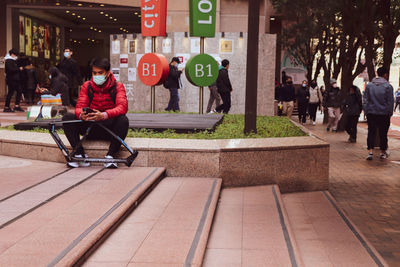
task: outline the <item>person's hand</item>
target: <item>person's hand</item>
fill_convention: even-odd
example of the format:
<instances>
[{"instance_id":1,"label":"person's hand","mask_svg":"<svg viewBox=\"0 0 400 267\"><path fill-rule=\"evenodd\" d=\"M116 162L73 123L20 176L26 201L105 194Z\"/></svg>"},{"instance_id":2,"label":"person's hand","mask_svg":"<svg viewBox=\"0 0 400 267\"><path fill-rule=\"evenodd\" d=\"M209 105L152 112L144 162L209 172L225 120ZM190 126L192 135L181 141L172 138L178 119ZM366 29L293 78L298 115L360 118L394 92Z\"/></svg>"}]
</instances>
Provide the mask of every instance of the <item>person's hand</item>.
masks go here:
<instances>
[{"instance_id":1,"label":"person's hand","mask_svg":"<svg viewBox=\"0 0 400 267\"><path fill-rule=\"evenodd\" d=\"M85 116L86 118L87 119L83 119L83 115L82 118L83 120L96 121L103 121L105 119L103 113L98 110L94 109L92 110L95 112L91 113L90 113Z\"/></svg>"},{"instance_id":2,"label":"person's hand","mask_svg":"<svg viewBox=\"0 0 400 267\"><path fill-rule=\"evenodd\" d=\"M19 68L21 71L25 69L22 67Z\"/></svg>"}]
</instances>

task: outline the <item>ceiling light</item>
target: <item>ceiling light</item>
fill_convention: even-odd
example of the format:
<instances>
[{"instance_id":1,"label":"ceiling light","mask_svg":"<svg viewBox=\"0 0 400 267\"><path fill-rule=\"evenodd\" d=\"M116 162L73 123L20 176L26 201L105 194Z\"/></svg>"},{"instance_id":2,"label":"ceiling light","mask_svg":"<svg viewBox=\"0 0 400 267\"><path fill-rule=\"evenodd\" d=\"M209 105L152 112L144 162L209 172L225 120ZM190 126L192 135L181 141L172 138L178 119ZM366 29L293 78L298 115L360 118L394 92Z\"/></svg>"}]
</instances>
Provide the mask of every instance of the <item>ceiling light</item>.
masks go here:
<instances>
[{"instance_id":1,"label":"ceiling light","mask_svg":"<svg viewBox=\"0 0 400 267\"><path fill-rule=\"evenodd\" d=\"M138 17L141 17L141 15L138 15Z\"/></svg>"},{"instance_id":2,"label":"ceiling light","mask_svg":"<svg viewBox=\"0 0 400 267\"><path fill-rule=\"evenodd\" d=\"M72 29L69 29L70 32L72 32Z\"/></svg>"},{"instance_id":3,"label":"ceiling light","mask_svg":"<svg viewBox=\"0 0 400 267\"><path fill-rule=\"evenodd\" d=\"M86 20L85 16L84 18L83 16L82 20Z\"/></svg>"},{"instance_id":4,"label":"ceiling light","mask_svg":"<svg viewBox=\"0 0 400 267\"><path fill-rule=\"evenodd\" d=\"M57 2L56 5L59 6L60 4L61 3Z\"/></svg>"},{"instance_id":5,"label":"ceiling light","mask_svg":"<svg viewBox=\"0 0 400 267\"><path fill-rule=\"evenodd\" d=\"M73 13L72 12L72 16L75 16L77 14Z\"/></svg>"},{"instance_id":6,"label":"ceiling light","mask_svg":"<svg viewBox=\"0 0 400 267\"><path fill-rule=\"evenodd\" d=\"M88 38L89 41L92 39Z\"/></svg>"},{"instance_id":7,"label":"ceiling light","mask_svg":"<svg viewBox=\"0 0 400 267\"><path fill-rule=\"evenodd\" d=\"M110 15L106 14L104 15L107 17Z\"/></svg>"},{"instance_id":8,"label":"ceiling light","mask_svg":"<svg viewBox=\"0 0 400 267\"><path fill-rule=\"evenodd\" d=\"M106 6L104 4L100 4L101 8L102 7Z\"/></svg>"},{"instance_id":9,"label":"ceiling light","mask_svg":"<svg viewBox=\"0 0 400 267\"><path fill-rule=\"evenodd\" d=\"M97 32L101 33L103 31L100 30Z\"/></svg>"},{"instance_id":10,"label":"ceiling light","mask_svg":"<svg viewBox=\"0 0 400 267\"><path fill-rule=\"evenodd\" d=\"M69 9L68 11L67 9L66 13L70 13Z\"/></svg>"},{"instance_id":11,"label":"ceiling light","mask_svg":"<svg viewBox=\"0 0 400 267\"><path fill-rule=\"evenodd\" d=\"M74 43L78 42L76 41L78 40L74 40Z\"/></svg>"},{"instance_id":12,"label":"ceiling light","mask_svg":"<svg viewBox=\"0 0 400 267\"><path fill-rule=\"evenodd\" d=\"M136 15L138 15L138 12L133 13Z\"/></svg>"},{"instance_id":13,"label":"ceiling light","mask_svg":"<svg viewBox=\"0 0 400 267\"><path fill-rule=\"evenodd\" d=\"M79 6L82 6L82 4L80 3L76 4Z\"/></svg>"},{"instance_id":14,"label":"ceiling light","mask_svg":"<svg viewBox=\"0 0 400 267\"><path fill-rule=\"evenodd\" d=\"M104 14L103 10L102 12L101 10L100 14Z\"/></svg>"},{"instance_id":15,"label":"ceiling light","mask_svg":"<svg viewBox=\"0 0 400 267\"><path fill-rule=\"evenodd\" d=\"M114 17L114 21L117 21L116 17L115 19Z\"/></svg>"},{"instance_id":16,"label":"ceiling light","mask_svg":"<svg viewBox=\"0 0 400 267\"><path fill-rule=\"evenodd\" d=\"M76 17L80 18L82 16L79 15Z\"/></svg>"},{"instance_id":17,"label":"ceiling light","mask_svg":"<svg viewBox=\"0 0 400 267\"><path fill-rule=\"evenodd\" d=\"M123 30L122 26L120 29L121 30Z\"/></svg>"},{"instance_id":18,"label":"ceiling light","mask_svg":"<svg viewBox=\"0 0 400 267\"><path fill-rule=\"evenodd\" d=\"M90 27L90 29L93 29L93 27Z\"/></svg>"},{"instance_id":19,"label":"ceiling light","mask_svg":"<svg viewBox=\"0 0 400 267\"><path fill-rule=\"evenodd\" d=\"M113 17L111 16L108 18L113 19Z\"/></svg>"}]
</instances>

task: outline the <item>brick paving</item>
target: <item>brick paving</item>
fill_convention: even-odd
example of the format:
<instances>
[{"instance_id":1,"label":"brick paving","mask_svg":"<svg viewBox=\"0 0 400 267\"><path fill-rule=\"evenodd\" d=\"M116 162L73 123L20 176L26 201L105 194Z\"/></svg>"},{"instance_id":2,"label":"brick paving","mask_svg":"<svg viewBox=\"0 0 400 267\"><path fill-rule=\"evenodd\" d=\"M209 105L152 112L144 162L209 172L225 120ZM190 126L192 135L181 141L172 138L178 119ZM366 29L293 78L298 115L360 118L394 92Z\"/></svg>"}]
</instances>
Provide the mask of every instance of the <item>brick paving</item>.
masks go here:
<instances>
[{"instance_id":1,"label":"brick paving","mask_svg":"<svg viewBox=\"0 0 400 267\"><path fill-rule=\"evenodd\" d=\"M335 198L340 206L385 259L390 266L400 266L400 141L394 136L398 135L393 131L389 144L389 149L392 155L386 160L379 160L379 150L374 151L374 161L368 161L364 160L367 154L366 145L366 124L360 123L359 128L358 140L356 144L347 143L348 135L345 133L327 133L324 125L320 125L314 126L306 125L307 129L311 130L313 134L331 144L330 157L330 192Z\"/></svg>"}]
</instances>

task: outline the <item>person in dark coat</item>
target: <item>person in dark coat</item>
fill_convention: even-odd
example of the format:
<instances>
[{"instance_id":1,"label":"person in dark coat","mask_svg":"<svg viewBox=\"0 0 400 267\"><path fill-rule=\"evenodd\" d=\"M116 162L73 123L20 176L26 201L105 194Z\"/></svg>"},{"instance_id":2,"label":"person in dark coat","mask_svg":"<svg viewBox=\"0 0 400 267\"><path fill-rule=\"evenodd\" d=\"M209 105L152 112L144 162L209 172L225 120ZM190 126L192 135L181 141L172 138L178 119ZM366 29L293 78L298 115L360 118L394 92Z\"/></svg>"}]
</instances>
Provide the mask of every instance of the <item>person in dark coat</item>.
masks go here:
<instances>
[{"instance_id":1,"label":"person in dark coat","mask_svg":"<svg viewBox=\"0 0 400 267\"><path fill-rule=\"evenodd\" d=\"M217 79L217 87L223 103L216 108L216 112L221 112L221 111L226 114L228 114L230 110L231 106L231 93L233 90L229 77L229 73L228 72L230 64L230 62L226 59L224 59L221 64L223 66L220 66L219 75Z\"/></svg>"},{"instance_id":2,"label":"person in dark coat","mask_svg":"<svg viewBox=\"0 0 400 267\"><path fill-rule=\"evenodd\" d=\"M331 79L330 84L332 85L327 90L324 97L324 103L323 105L325 109L328 109L328 113L329 119L328 124L326 130L329 131L332 127L332 132L337 132L337 126L342 114L340 108L342 104L341 93L341 89L337 86L337 82L336 79Z\"/></svg>"},{"instance_id":3,"label":"person in dark coat","mask_svg":"<svg viewBox=\"0 0 400 267\"><path fill-rule=\"evenodd\" d=\"M296 96L298 107L298 112L299 122L302 124L306 123L307 111L308 104L310 96L308 85L306 80L305 79L302 83L302 85L298 90Z\"/></svg>"},{"instance_id":4,"label":"person in dark coat","mask_svg":"<svg viewBox=\"0 0 400 267\"><path fill-rule=\"evenodd\" d=\"M67 77L69 90L68 89L69 99L70 103L75 107L76 103L73 99L73 95L79 85L81 85L82 80L77 62L72 58L73 52L71 48L65 48L64 51L64 58L61 62L58 67L61 72Z\"/></svg>"},{"instance_id":5,"label":"person in dark coat","mask_svg":"<svg viewBox=\"0 0 400 267\"><path fill-rule=\"evenodd\" d=\"M25 100L25 98L27 95L27 73L26 66L30 65L30 61L28 57L24 54L26 53L20 53L20 54L17 60L16 61L17 65L20 69L20 83L22 95L22 99Z\"/></svg>"},{"instance_id":6,"label":"person in dark coat","mask_svg":"<svg viewBox=\"0 0 400 267\"><path fill-rule=\"evenodd\" d=\"M170 93L170 98L168 106L165 110L168 111L178 111L180 110L179 105L179 94L178 89L180 89L181 88L180 83L180 77L183 71L179 70L178 71L178 66L180 63L180 59L177 57L173 57L170 64L169 65L169 74L165 83L164 84L165 87L169 89Z\"/></svg>"},{"instance_id":7,"label":"person in dark coat","mask_svg":"<svg viewBox=\"0 0 400 267\"><path fill-rule=\"evenodd\" d=\"M361 114L362 110L362 95L359 88L354 85L350 87L348 95L344 101L343 108L346 114L347 119L345 129L346 131L349 135L349 140L347 140L351 143L356 143L357 133L357 126L360 114Z\"/></svg>"},{"instance_id":8,"label":"person in dark coat","mask_svg":"<svg viewBox=\"0 0 400 267\"><path fill-rule=\"evenodd\" d=\"M62 95L61 96L63 106L68 106L70 105L69 98L68 89L69 91L68 84L68 80L66 76L57 68L55 67L51 67L48 72L49 72L50 84L50 90L41 90L42 95L43 94L50 94L54 96L58 94Z\"/></svg>"},{"instance_id":9,"label":"person in dark coat","mask_svg":"<svg viewBox=\"0 0 400 267\"><path fill-rule=\"evenodd\" d=\"M38 88L39 83L35 67L34 68L33 64L31 64L25 67L25 68L27 76L26 87L26 99L25 99L27 103L34 104L34 100L36 88Z\"/></svg>"},{"instance_id":10,"label":"person in dark coat","mask_svg":"<svg viewBox=\"0 0 400 267\"><path fill-rule=\"evenodd\" d=\"M20 106L21 94L22 96L21 88L20 71L24 70L22 67L18 67L17 62L18 54L15 49L11 49L5 58L5 66L6 82L8 86L8 93L6 99L5 106L3 112L12 112L19 111L23 112L24 110ZM11 99L14 94L16 91L16 96L14 109L11 109L10 106Z\"/></svg>"},{"instance_id":11,"label":"person in dark coat","mask_svg":"<svg viewBox=\"0 0 400 267\"><path fill-rule=\"evenodd\" d=\"M291 118L293 112L294 106L294 102L296 99L295 89L293 85L293 82L291 77L287 77L286 83L285 83L281 89L280 96L279 94L280 99L279 99L283 106L283 108L282 112L287 115L287 117Z\"/></svg>"}]
</instances>

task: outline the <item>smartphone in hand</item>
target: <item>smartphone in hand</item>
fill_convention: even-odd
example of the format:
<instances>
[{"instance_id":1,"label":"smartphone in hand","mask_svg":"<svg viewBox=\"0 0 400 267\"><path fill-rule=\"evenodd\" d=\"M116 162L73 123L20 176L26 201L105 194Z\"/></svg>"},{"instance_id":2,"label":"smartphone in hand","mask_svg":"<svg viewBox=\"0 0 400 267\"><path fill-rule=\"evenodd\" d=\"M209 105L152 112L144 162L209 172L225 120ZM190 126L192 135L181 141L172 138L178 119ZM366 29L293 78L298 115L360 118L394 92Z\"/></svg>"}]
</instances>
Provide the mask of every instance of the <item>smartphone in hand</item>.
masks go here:
<instances>
[{"instance_id":1,"label":"smartphone in hand","mask_svg":"<svg viewBox=\"0 0 400 267\"><path fill-rule=\"evenodd\" d=\"M82 109L84 110L83 111L85 114L86 115L90 113L94 113L94 112L91 108L87 107L86 107Z\"/></svg>"}]
</instances>

